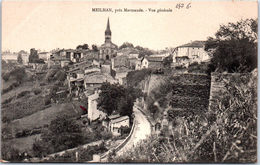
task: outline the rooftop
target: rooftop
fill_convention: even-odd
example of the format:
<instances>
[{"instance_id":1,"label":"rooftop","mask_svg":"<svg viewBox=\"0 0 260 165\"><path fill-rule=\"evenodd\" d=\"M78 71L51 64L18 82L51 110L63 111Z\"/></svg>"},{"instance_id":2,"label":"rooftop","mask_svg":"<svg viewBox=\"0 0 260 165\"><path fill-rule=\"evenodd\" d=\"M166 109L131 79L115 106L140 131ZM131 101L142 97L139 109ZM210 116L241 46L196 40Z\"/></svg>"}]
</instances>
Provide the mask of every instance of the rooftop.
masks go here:
<instances>
[{"instance_id":1,"label":"rooftop","mask_svg":"<svg viewBox=\"0 0 260 165\"><path fill-rule=\"evenodd\" d=\"M150 62L162 62L163 61L163 57L154 57L146 56L148 57L144 57Z\"/></svg>"},{"instance_id":2,"label":"rooftop","mask_svg":"<svg viewBox=\"0 0 260 165\"><path fill-rule=\"evenodd\" d=\"M111 120L111 123L117 123L125 120L129 120L129 117L127 116L124 116L114 119Z\"/></svg>"},{"instance_id":3,"label":"rooftop","mask_svg":"<svg viewBox=\"0 0 260 165\"><path fill-rule=\"evenodd\" d=\"M90 84L101 84L105 82L114 83L116 83L116 79L115 81L114 78L111 76L106 74L102 74L102 73L97 72L95 73L86 75L84 78L85 83Z\"/></svg>"}]
</instances>

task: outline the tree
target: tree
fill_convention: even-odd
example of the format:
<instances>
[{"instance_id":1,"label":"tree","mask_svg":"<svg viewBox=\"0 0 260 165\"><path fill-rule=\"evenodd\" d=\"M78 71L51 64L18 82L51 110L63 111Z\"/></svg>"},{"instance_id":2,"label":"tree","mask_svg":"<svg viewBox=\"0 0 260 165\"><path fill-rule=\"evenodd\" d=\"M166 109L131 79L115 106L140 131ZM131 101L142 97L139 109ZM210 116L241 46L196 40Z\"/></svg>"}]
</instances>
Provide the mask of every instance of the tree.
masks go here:
<instances>
[{"instance_id":1,"label":"tree","mask_svg":"<svg viewBox=\"0 0 260 165\"><path fill-rule=\"evenodd\" d=\"M139 51L139 58L142 57L144 57L146 55L151 55L155 53L151 50L147 48L144 48L140 46L136 46L135 48Z\"/></svg>"},{"instance_id":2,"label":"tree","mask_svg":"<svg viewBox=\"0 0 260 165\"><path fill-rule=\"evenodd\" d=\"M17 58L17 62L20 64L24 63L23 62L23 60L21 54L19 54Z\"/></svg>"},{"instance_id":3,"label":"tree","mask_svg":"<svg viewBox=\"0 0 260 165\"><path fill-rule=\"evenodd\" d=\"M133 111L133 104L136 98L140 97L142 92L139 90L131 87L129 88L125 88L121 85L117 84L103 83L100 89L101 89L101 93L99 94L98 103L98 108L109 115L110 115L114 112L118 113L123 116L124 115L126 115L131 116Z\"/></svg>"},{"instance_id":4,"label":"tree","mask_svg":"<svg viewBox=\"0 0 260 165\"><path fill-rule=\"evenodd\" d=\"M99 93L98 104L98 108L99 108L103 111L109 115L113 113L113 112L118 110L117 108L119 99L125 95L125 91L124 87L118 84L103 83L100 89L101 91L100 95Z\"/></svg>"},{"instance_id":5,"label":"tree","mask_svg":"<svg viewBox=\"0 0 260 165\"><path fill-rule=\"evenodd\" d=\"M78 49L85 49L85 50L89 49L89 48L88 44L82 44L84 45L79 45L75 48Z\"/></svg>"},{"instance_id":6,"label":"tree","mask_svg":"<svg viewBox=\"0 0 260 165\"><path fill-rule=\"evenodd\" d=\"M93 44L92 46L92 50L96 52L98 51L98 50L97 46Z\"/></svg>"},{"instance_id":7,"label":"tree","mask_svg":"<svg viewBox=\"0 0 260 165\"><path fill-rule=\"evenodd\" d=\"M36 156L40 156L40 157L51 153L60 151L75 147L83 143L83 135L80 127L75 120L71 119L70 119L68 115L64 115L62 116L58 116L55 120L51 121L51 123L47 130L43 131L42 135L41 136L41 140L36 141L33 145L33 149L36 155Z\"/></svg>"},{"instance_id":8,"label":"tree","mask_svg":"<svg viewBox=\"0 0 260 165\"><path fill-rule=\"evenodd\" d=\"M133 44L128 42L124 42L119 48L119 49L128 48L134 48Z\"/></svg>"},{"instance_id":9,"label":"tree","mask_svg":"<svg viewBox=\"0 0 260 165\"><path fill-rule=\"evenodd\" d=\"M209 71L213 71L224 72L224 71L231 72L249 72L253 70L253 69L257 67L257 28L258 24L257 20L251 19L245 19L247 20L242 20L235 23L229 23L225 25L220 26L220 28L216 33L214 38L211 37L206 41L205 50L212 54L212 58L209 67Z\"/></svg>"},{"instance_id":10,"label":"tree","mask_svg":"<svg viewBox=\"0 0 260 165\"><path fill-rule=\"evenodd\" d=\"M165 68L170 68L171 67L172 59L173 61L172 56L169 56L163 59L163 64Z\"/></svg>"},{"instance_id":11,"label":"tree","mask_svg":"<svg viewBox=\"0 0 260 165\"><path fill-rule=\"evenodd\" d=\"M82 47L82 49L89 49L89 48L88 44L83 44Z\"/></svg>"},{"instance_id":12,"label":"tree","mask_svg":"<svg viewBox=\"0 0 260 165\"><path fill-rule=\"evenodd\" d=\"M35 63L39 58L37 50L34 49L36 48L32 48L31 50L30 48L29 62L31 63Z\"/></svg>"}]
</instances>

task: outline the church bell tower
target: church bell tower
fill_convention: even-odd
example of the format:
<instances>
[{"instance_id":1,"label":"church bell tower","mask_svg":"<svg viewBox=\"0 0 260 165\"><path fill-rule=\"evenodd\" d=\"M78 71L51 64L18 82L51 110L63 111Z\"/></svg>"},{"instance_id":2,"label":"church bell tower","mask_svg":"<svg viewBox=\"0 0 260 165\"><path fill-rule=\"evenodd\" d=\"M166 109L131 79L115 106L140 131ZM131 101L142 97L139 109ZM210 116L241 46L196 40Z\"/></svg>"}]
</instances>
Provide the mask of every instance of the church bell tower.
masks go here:
<instances>
[{"instance_id":1,"label":"church bell tower","mask_svg":"<svg viewBox=\"0 0 260 165\"><path fill-rule=\"evenodd\" d=\"M111 37L112 31L111 33L110 26L109 19L108 17L107 26L105 32L105 43L110 42L111 42Z\"/></svg>"}]
</instances>

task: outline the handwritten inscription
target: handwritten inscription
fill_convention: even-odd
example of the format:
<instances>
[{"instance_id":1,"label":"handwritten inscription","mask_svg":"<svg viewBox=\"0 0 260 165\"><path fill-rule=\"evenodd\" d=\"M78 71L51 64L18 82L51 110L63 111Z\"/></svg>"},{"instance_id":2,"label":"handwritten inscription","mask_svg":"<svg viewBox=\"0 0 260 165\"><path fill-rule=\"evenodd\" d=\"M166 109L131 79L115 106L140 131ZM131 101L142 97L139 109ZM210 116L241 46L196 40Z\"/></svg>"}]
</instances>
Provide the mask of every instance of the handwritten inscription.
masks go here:
<instances>
[{"instance_id":1,"label":"handwritten inscription","mask_svg":"<svg viewBox=\"0 0 260 165\"><path fill-rule=\"evenodd\" d=\"M129 8L92 8L92 12L106 12L117 13L130 12L145 13L143 12L156 13L160 13L173 12L173 11L189 9L192 7L191 3L177 3L174 7L166 8L133 8L135 9Z\"/></svg>"}]
</instances>

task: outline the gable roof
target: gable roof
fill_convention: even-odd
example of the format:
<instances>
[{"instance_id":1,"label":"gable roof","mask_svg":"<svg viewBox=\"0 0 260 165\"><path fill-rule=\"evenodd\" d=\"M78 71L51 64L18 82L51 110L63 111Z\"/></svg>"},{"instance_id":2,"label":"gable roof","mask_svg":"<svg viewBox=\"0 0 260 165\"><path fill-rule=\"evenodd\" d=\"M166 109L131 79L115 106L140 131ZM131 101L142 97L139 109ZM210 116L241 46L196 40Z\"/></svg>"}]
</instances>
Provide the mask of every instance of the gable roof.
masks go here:
<instances>
[{"instance_id":1,"label":"gable roof","mask_svg":"<svg viewBox=\"0 0 260 165\"><path fill-rule=\"evenodd\" d=\"M129 117L127 116L123 116L115 119L113 119L109 122L113 123L117 123L125 120L129 120Z\"/></svg>"},{"instance_id":2,"label":"gable roof","mask_svg":"<svg viewBox=\"0 0 260 165\"><path fill-rule=\"evenodd\" d=\"M84 80L85 83L92 84L101 84L105 82L114 83L116 83L116 79L115 81L114 78L112 76L105 74L101 74L103 73L95 72L97 73L93 73L91 74L85 75Z\"/></svg>"},{"instance_id":3,"label":"gable roof","mask_svg":"<svg viewBox=\"0 0 260 165\"><path fill-rule=\"evenodd\" d=\"M205 41L195 41L191 42L177 47L203 47L205 45Z\"/></svg>"},{"instance_id":4,"label":"gable roof","mask_svg":"<svg viewBox=\"0 0 260 165\"><path fill-rule=\"evenodd\" d=\"M163 58L161 57L154 57L146 56L148 57L144 57L150 62L162 62L163 60Z\"/></svg>"}]
</instances>

